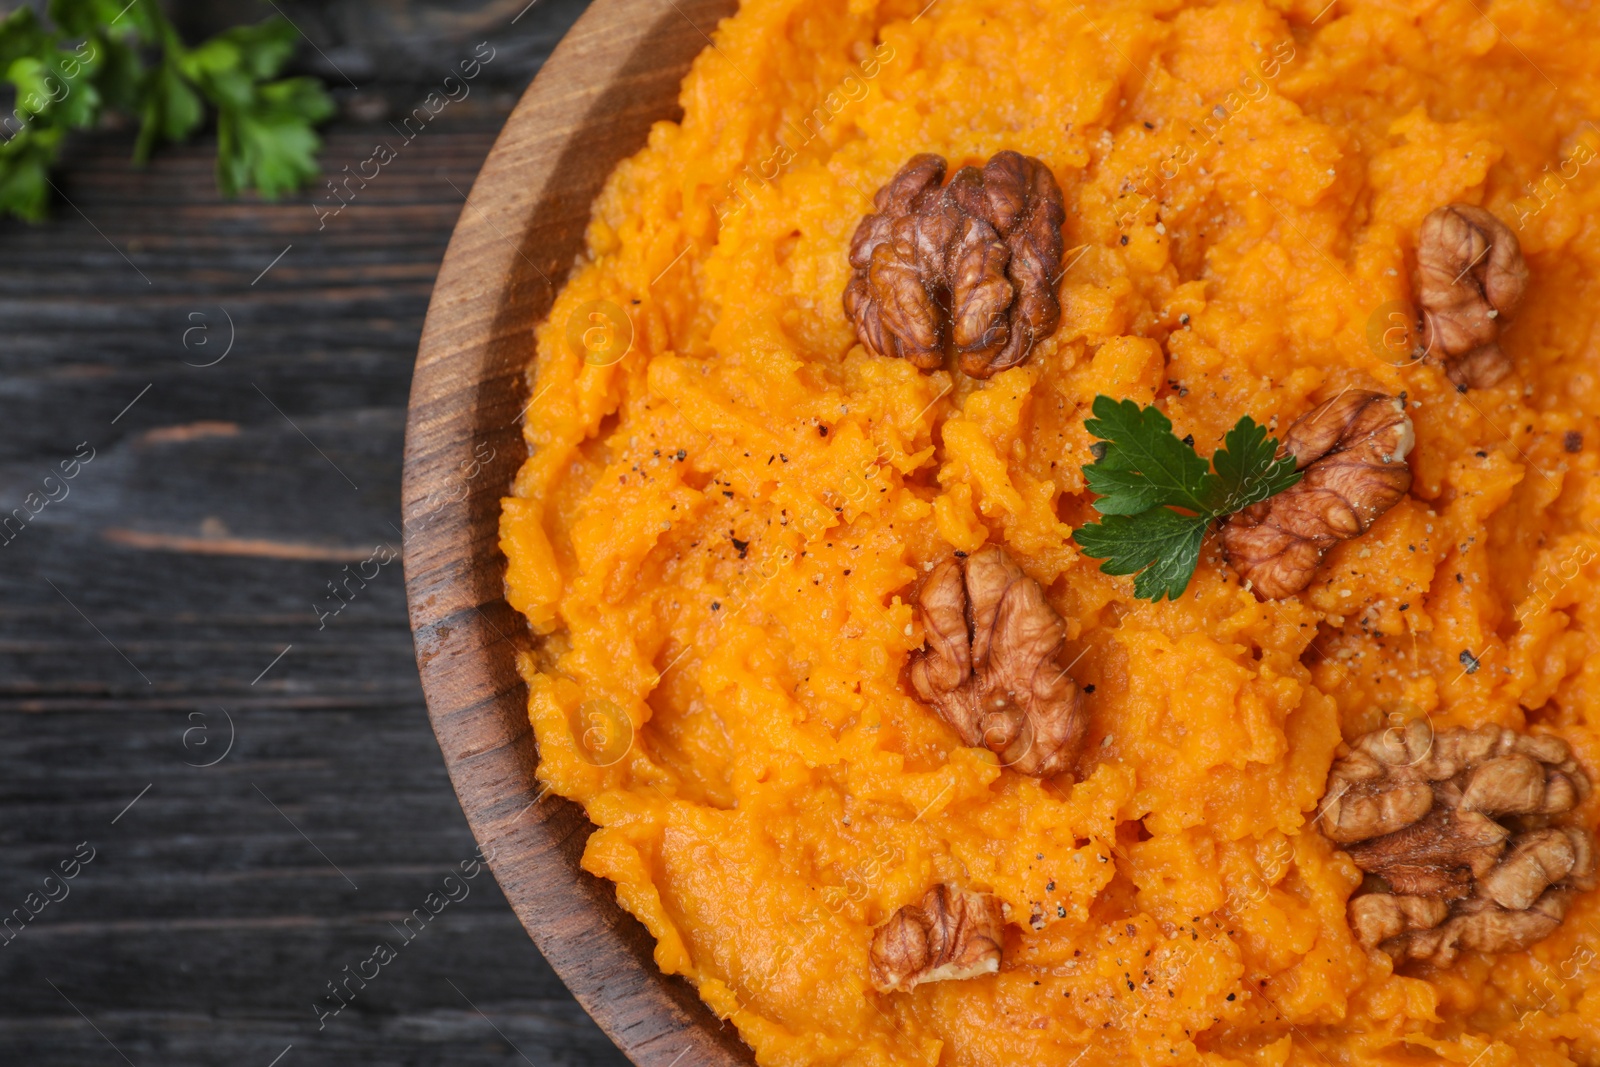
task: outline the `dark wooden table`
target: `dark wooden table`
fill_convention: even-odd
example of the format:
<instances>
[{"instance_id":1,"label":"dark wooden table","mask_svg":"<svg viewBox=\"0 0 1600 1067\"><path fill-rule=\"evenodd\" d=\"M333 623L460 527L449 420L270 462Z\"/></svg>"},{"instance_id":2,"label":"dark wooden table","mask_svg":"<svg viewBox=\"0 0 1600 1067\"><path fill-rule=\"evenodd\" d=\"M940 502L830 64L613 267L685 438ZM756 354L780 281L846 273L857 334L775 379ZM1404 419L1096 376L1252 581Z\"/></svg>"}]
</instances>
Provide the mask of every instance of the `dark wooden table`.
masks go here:
<instances>
[{"instance_id":1,"label":"dark wooden table","mask_svg":"<svg viewBox=\"0 0 1600 1067\"><path fill-rule=\"evenodd\" d=\"M323 168L337 174L395 136L384 116L405 113L482 40L496 53L468 98L447 108L336 217L319 229L315 191L275 204L220 199L211 178L212 144L164 150L145 171L130 167L131 131L100 131L70 145L54 220L38 227L0 223L0 518L35 492L59 496L0 545L0 919L19 914L0 934L0 1065L82 1065L623 1064L540 957L487 874L461 879L475 848L442 767L417 682L397 553L400 455L412 361L435 271L473 178L507 112L584 0L464 4L373 3L279 4L317 44L302 59L339 91L344 114L327 128ZM177 13L192 34L272 11L247 4L192 4ZM382 941L397 949L371 980L350 980ZM327 997L331 982L349 1004L335 1015ZM66 460L76 477L46 483ZM46 879L65 862L73 879Z\"/></svg>"}]
</instances>

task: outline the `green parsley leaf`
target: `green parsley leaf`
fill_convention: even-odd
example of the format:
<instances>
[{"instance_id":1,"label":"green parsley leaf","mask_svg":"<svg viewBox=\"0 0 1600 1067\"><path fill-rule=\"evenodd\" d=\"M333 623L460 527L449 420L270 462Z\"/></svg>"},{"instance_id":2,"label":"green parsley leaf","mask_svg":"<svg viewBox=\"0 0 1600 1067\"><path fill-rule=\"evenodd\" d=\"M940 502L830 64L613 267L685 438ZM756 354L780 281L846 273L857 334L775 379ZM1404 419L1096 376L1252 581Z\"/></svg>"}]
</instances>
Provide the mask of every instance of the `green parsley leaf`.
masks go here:
<instances>
[{"instance_id":1,"label":"green parsley leaf","mask_svg":"<svg viewBox=\"0 0 1600 1067\"><path fill-rule=\"evenodd\" d=\"M1183 595L1196 568L1206 532L1215 520L1267 499L1300 481L1292 456L1278 457L1279 444L1247 414L1229 431L1209 464L1173 432L1170 420L1158 409L1102 395L1095 398L1086 428L1106 443L1096 446L1097 461L1083 468L1088 487L1098 495L1095 507L1105 518L1099 523L1080 527L1073 536L1087 556L1103 560L1101 571L1115 575L1135 575L1134 595L1154 602Z\"/></svg>"},{"instance_id":2,"label":"green parsley leaf","mask_svg":"<svg viewBox=\"0 0 1600 1067\"><path fill-rule=\"evenodd\" d=\"M1301 475L1292 456L1277 457L1279 442L1268 437L1266 428L1257 425L1249 415L1244 415L1225 436L1223 446L1211 457L1219 484L1206 509L1217 516L1225 516L1274 496L1298 482Z\"/></svg>"},{"instance_id":3,"label":"green parsley leaf","mask_svg":"<svg viewBox=\"0 0 1600 1067\"><path fill-rule=\"evenodd\" d=\"M30 8L22 5L0 21L0 68L7 67L17 59L37 54L51 47L54 40Z\"/></svg>"},{"instance_id":4,"label":"green parsley leaf","mask_svg":"<svg viewBox=\"0 0 1600 1067\"><path fill-rule=\"evenodd\" d=\"M217 171L218 187L231 196L244 187L255 187L263 197L271 199L302 186L319 172L314 157L321 144L312 127L334 109L320 85L310 79L287 79L260 86L254 101L246 108L219 107L219 153Z\"/></svg>"},{"instance_id":5,"label":"green parsley leaf","mask_svg":"<svg viewBox=\"0 0 1600 1067\"><path fill-rule=\"evenodd\" d=\"M1209 517L1183 514L1163 506L1157 506L1137 515L1116 514L1107 516L1101 523L1083 526L1073 536L1089 557L1105 559L1100 570L1111 575L1135 574L1134 593L1140 598L1158 601L1164 596L1175 599L1183 593L1198 563L1201 546L1210 521Z\"/></svg>"},{"instance_id":6,"label":"green parsley leaf","mask_svg":"<svg viewBox=\"0 0 1600 1067\"><path fill-rule=\"evenodd\" d=\"M148 43L157 40L165 20L157 4L139 0L130 3L123 0L50 0L48 7L50 17L65 34L75 38L115 35L121 37L136 35L139 40Z\"/></svg>"},{"instance_id":7,"label":"green parsley leaf","mask_svg":"<svg viewBox=\"0 0 1600 1067\"><path fill-rule=\"evenodd\" d=\"M204 107L201 100L172 62L162 62L151 74L148 82L141 127L134 154L135 162L144 163L159 140L175 142L185 140L204 120Z\"/></svg>"},{"instance_id":8,"label":"green parsley leaf","mask_svg":"<svg viewBox=\"0 0 1600 1067\"><path fill-rule=\"evenodd\" d=\"M1086 421L1086 430L1109 443L1096 463L1083 469L1090 489L1100 497L1095 506L1103 515L1134 515L1157 505L1182 506L1198 511L1205 508L1205 494L1211 490L1206 462L1172 433L1172 424L1160 410L1152 406L1141 409L1134 401L1096 396L1092 408L1095 417Z\"/></svg>"},{"instance_id":9,"label":"green parsley leaf","mask_svg":"<svg viewBox=\"0 0 1600 1067\"><path fill-rule=\"evenodd\" d=\"M14 135L0 146L0 210L28 221L41 221L48 213L50 189L48 177L49 168L55 157L63 131L55 128L29 127Z\"/></svg>"},{"instance_id":10,"label":"green parsley leaf","mask_svg":"<svg viewBox=\"0 0 1600 1067\"><path fill-rule=\"evenodd\" d=\"M269 200L300 187L316 175L315 153L321 146L313 126L333 114L333 102L316 79L298 78L271 81L293 54L299 33L284 19L270 19L262 23L230 29L177 58L176 66L218 110L218 148L217 186L228 196L252 187Z\"/></svg>"},{"instance_id":11,"label":"green parsley leaf","mask_svg":"<svg viewBox=\"0 0 1600 1067\"><path fill-rule=\"evenodd\" d=\"M133 159L142 164L159 143L184 141L202 128L209 104L217 116L219 188L230 197L250 188L271 199L307 184L319 172L314 158L321 144L314 127L334 113L333 103L320 82L310 78L276 79L298 45L298 31L282 17L228 30L190 49L155 0L48 0L49 25L31 7L21 7L0 20L0 77L15 89L13 114L0 116L0 212L36 221L44 216L49 202L49 174L67 130L94 127L107 107L141 120Z\"/></svg>"}]
</instances>

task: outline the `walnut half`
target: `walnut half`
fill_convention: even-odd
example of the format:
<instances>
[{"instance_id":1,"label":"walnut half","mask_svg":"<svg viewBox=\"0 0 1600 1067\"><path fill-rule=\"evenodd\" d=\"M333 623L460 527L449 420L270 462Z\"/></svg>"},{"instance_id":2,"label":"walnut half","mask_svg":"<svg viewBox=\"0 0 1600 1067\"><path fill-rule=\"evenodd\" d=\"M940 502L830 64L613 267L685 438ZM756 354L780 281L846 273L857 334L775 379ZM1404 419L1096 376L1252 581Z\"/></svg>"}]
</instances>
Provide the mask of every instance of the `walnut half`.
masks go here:
<instances>
[{"instance_id":1,"label":"walnut half","mask_svg":"<svg viewBox=\"0 0 1600 1067\"><path fill-rule=\"evenodd\" d=\"M1436 209L1425 218L1418 233L1417 263L1414 284L1422 319L1424 352L1442 361L1447 374L1460 388L1493 386L1505 377L1513 367L1499 343L1500 333L1520 304L1530 276L1516 235L1492 213L1473 205L1458 203Z\"/></svg>"},{"instance_id":2,"label":"walnut half","mask_svg":"<svg viewBox=\"0 0 1600 1067\"><path fill-rule=\"evenodd\" d=\"M958 354L962 371L983 380L1026 359L1034 344L1054 331L1061 311L1054 286L1062 258L1061 227L1065 218L1061 190L1045 163L1013 151L1001 151L980 168L963 166L943 189L946 159L929 153L915 156L874 196L875 212L864 217L853 236L848 259L855 270L842 301L864 347L878 355L904 357L923 370L941 367L948 351Z\"/></svg>"},{"instance_id":3,"label":"walnut half","mask_svg":"<svg viewBox=\"0 0 1600 1067\"><path fill-rule=\"evenodd\" d=\"M1401 400L1378 392L1348 388L1295 420L1285 435L1282 451L1293 456L1304 477L1289 489L1233 515L1221 526L1220 539L1225 556L1260 599L1280 599L1297 593L1310 584L1325 553L1338 542L1359 536L1409 491L1413 476L1405 460L1414 442L1413 427Z\"/></svg>"},{"instance_id":4,"label":"walnut half","mask_svg":"<svg viewBox=\"0 0 1600 1067\"><path fill-rule=\"evenodd\" d=\"M1056 661L1066 635L1060 618L1045 600L1041 587L997 546L988 545L966 558L954 557L935 566L918 595L917 604L929 647L913 656L909 672L914 689L957 733L965 745L993 750L1004 765L1029 776L1050 777L1070 768L1088 727L1082 692Z\"/></svg>"},{"instance_id":5,"label":"walnut half","mask_svg":"<svg viewBox=\"0 0 1600 1067\"><path fill-rule=\"evenodd\" d=\"M930 888L919 903L903 907L875 932L868 956L871 982L879 992L909 991L921 983L965 979L999 971L1003 939L1003 910L999 899L987 893L968 891L944 883Z\"/></svg>"},{"instance_id":6,"label":"walnut half","mask_svg":"<svg viewBox=\"0 0 1600 1067\"><path fill-rule=\"evenodd\" d=\"M1360 738L1332 767L1320 823L1329 839L1341 844L1368 878L1349 904L1350 925L1365 948L1385 951L1398 963L1414 958L1447 967L1463 949L1494 953L1521 950L1551 934L1559 925L1577 891L1593 888L1596 874L1593 839L1587 829L1574 824L1569 814L1589 792L1590 782L1560 737L1527 735L1495 726L1436 734L1420 719L1401 730L1380 730Z\"/></svg>"}]
</instances>

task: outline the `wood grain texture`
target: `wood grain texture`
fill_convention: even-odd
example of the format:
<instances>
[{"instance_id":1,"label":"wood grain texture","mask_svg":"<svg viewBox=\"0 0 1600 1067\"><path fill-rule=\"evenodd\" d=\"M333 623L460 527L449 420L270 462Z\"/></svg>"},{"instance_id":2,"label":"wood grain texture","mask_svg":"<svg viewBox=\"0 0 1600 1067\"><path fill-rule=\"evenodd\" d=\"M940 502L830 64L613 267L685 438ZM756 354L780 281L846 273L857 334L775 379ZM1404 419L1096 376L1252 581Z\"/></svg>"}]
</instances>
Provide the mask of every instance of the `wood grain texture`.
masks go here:
<instances>
[{"instance_id":1,"label":"wood grain texture","mask_svg":"<svg viewBox=\"0 0 1600 1067\"><path fill-rule=\"evenodd\" d=\"M642 147L651 122L677 116L677 85L720 17L733 13L732 0L598 0L564 39L512 116L479 176L444 260L427 319L413 383L407 432L403 494L407 590L423 686L451 778L478 840L493 851L495 874L524 925L581 1003L639 1067L751 1064L753 1059L732 1028L718 1022L683 980L663 977L653 965L649 933L616 905L613 890L577 866L590 826L578 805L537 792L535 747L526 712L527 693L514 668L515 652L526 644L526 627L503 600L504 561L496 547L499 499L524 454L517 422L526 400L524 372L533 350L531 331L580 248L591 202L616 161ZM472 478L475 452L496 457Z\"/></svg>"}]
</instances>

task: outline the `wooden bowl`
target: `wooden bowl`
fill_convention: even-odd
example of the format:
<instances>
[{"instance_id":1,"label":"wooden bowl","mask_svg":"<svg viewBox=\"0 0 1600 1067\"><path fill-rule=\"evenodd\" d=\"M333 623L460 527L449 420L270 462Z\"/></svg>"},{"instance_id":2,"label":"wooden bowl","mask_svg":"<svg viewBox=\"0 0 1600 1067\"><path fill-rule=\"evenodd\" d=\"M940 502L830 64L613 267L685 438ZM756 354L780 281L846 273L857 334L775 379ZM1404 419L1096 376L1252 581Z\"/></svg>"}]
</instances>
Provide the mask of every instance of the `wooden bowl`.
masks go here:
<instances>
[{"instance_id":1,"label":"wooden bowl","mask_svg":"<svg viewBox=\"0 0 1600 1067\"><path fill-rule=\"evenodd\" d=\"M536 746L527 715L527 692L515 669L515 653L531 644L525 621L506 604L497 531L500 502L526 453L518 423L526 404L524 370L535 353L532 334L580 249L592 202L615 163L642 147L653 121L679 117L678 84L719 18L734 12L735 0L596 0L562 41L509 118L471 191L441 266L424 328L412 387L404 459L403 497L405 574L418 663L431 719L457 795L499 882L528 933L586 1010L639 1067L721 1067L755 1062L732 1028L718 1021L684 980L663 976L652 962L653 938L615 903L613 886L580 870L579 859L591 826L578 804L537 791Z\"/></svg>"}]
</instances>

